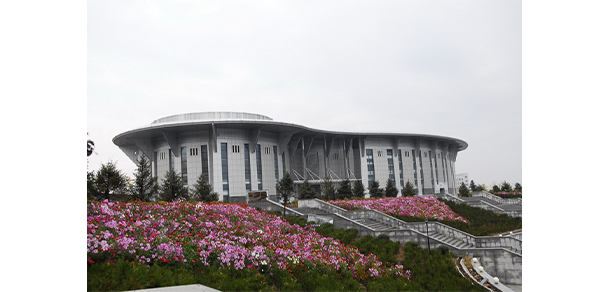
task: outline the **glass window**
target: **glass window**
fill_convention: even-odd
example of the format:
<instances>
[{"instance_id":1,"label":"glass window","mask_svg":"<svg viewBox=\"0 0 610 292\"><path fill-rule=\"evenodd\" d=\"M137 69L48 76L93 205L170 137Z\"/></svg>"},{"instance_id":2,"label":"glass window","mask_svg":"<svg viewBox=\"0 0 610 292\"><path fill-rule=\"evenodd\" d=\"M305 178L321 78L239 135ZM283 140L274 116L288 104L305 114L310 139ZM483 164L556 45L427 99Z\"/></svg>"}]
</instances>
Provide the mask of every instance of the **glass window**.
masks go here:
<instances>
[{"instance_id":1,"label":"glass window","mask_svg":"<svg viewBox=\"0 0 610 292\"><path fill-rule=\"evenodd\" d=\"M244 144L244 156L245 176L245 183L246 189L247 191L251 191L251 180L250 161L250 157L249 144Z\"/></svg>"},{"instance_id":2,"label":"glass window","mask_svg":"<svg viewBox=\"0 0 610 292\"><path fill-rule=\"evenodd\" d=\"M208 156L207 149L207 145L201 145L201 159L202 169L202 173L205 179L209 182L208 162Z\"/></svg>"},{"instance_id":3,"label":"glass window","mask_svg":"<svg viewBox=\"0 0 610 292\"><path fill-rule=\"evenodd\" d=\"M229 195L229 186L228 165L227 144L228 143L221 143L221 155L222 175L223 191L223 195L228 197Z\"/></svg>"},{"instance_id":4,"label":"glass window","mask_svg":"<svg viewBox=\"0 0 610 292\"><path fill-rule=\"evenodd\" d=\"M258 190L262 190L263 186L262 179L262 166L261 149L260 144L257 144L256 149L256 158L257 172L257 176Z\"/></svg>"},{"instance_id":5,"label":"glass window","mask_svg":"<svg viewBox=\"0 0 610 292\"><path fill-rule=\"evenodd\" d=\"M368 180L369 186L375 179L375 174L373 156L373 150L371 149L366 149L367 166L368 174Z\"/></svg>"},{"instance_id":6,"label":"glass window","mask_svg":"<svg viewBox=\"0 0 610 292\"><path fill-rule=\"evenodd\" d=\"M279 181L279 171L277 150L277 146L273 146L274 159L274 163L275 177L276 181Z\"/></svg>"},{"instance_id":7,"label":"glass window","mask_svg":"<svg viewBox=\"0 0 610 292\"><path fill-rule=\"evenodd\" d=\"M393 154L393 150L391 149L387 149L387 156L388 164L389 178L393 183L395 186L395 176L394 167Z\"/></svg>"},{"instance_id":8,"label":"glass window","mask_svg":"<svg viewBox=\"0 0 610 292\"><path fill-rule=\"evenodd\" d=\"M182 181L183 185L188 185L187 165L187 160L186 147L181 147L181 171Z\"/></svg>"}]
</instances>

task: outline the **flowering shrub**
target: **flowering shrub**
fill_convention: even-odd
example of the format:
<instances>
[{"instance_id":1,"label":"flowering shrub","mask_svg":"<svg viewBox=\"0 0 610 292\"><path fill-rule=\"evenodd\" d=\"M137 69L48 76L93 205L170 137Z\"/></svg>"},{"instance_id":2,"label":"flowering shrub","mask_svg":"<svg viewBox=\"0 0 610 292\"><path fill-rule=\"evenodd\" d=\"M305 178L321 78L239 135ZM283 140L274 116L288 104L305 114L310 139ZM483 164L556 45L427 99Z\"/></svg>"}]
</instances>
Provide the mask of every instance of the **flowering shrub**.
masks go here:
<instances>
[{"instance_id":1,"label":"flowering shrub","mask_svg":"<svg viewBox=\"0 0 610 292\"><path fill-rule=\"evenodd\" d=\"M159 264L194 263L238 270L245 269L255 269L262 273L272 273L276 269L292 271L317 268L332 270L359 280L387 276L410 277L410 272L399 265L382 264L374 254L362 254L356 247L343 245L337 240L322 236L314 231L313 226L300 227L289 223L280 217L256 210L243 204L172 202L149 203L141 202L103 202L89 202L87 212L87 258L88 263L128 260L144 264L161 263Z\"/></svg>"},{"instance_id":2,"label":"flowering shrub","mask_svg":"<svg viewBox=\"0 0 610 292\"><path fill-rule=\"evenodd\" d=\"M448 206L431 195L428 196L402 197L391 197L371 199L347 200L340 200L328 201L328 203L350 210L365 209L371 209L392 215L399 216L413 217L435 219L441 221L443 220L452 221L458 220L466 223L466 220L451 210Z\"/></svg>"}]
</instances>

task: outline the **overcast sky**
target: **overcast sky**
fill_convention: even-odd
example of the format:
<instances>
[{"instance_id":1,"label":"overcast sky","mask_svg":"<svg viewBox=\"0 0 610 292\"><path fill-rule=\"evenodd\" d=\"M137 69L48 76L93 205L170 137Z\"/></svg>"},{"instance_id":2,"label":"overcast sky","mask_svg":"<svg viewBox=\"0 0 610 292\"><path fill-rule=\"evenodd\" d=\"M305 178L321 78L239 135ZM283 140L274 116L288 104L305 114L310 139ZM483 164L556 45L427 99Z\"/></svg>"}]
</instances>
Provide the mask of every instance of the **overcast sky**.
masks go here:
<instances>
[{"instance_id":1,"label":"overcast sky","mask_svg":"<svg viewBox=\"0 0 610 292\"><path fill-rule=\"evenodd\" d=\"M478 184L522 183L522 40L521 1L425 1L87 1L87 131L97 147L89 159L88 170L97 170L102 163L115 160L122 171L131 176L136 167L112 141L114 136L137 127L144 126L161 117L183 113L213 111L242 111L266 115L277 121L297 124L316 129L359 132L364 131L427 134L454 137L465 141L470 145L457 156L456 173L466 173Z\"/></svg>"}]
</instances>

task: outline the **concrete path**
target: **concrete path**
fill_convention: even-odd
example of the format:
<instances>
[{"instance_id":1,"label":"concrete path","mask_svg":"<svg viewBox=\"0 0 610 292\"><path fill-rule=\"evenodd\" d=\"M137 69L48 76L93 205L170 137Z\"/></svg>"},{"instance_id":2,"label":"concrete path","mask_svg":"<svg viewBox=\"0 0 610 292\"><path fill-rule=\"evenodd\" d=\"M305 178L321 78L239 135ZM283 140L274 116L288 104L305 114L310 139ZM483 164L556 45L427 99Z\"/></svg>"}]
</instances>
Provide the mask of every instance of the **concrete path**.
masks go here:
<instances>
[{"instance_id":1,"label":"concrete path","mask_svg":"<svg viewBox=\"0 0 610 292\"><path fill-rule=\"evenodd\" d=\"M167 287L155 288L136 290L128 290L131 292L131 291L136 292L220 292L220 291L209 287L198 284L194 284L192 285L187 285Z\"/></svg>"}]
</instances>

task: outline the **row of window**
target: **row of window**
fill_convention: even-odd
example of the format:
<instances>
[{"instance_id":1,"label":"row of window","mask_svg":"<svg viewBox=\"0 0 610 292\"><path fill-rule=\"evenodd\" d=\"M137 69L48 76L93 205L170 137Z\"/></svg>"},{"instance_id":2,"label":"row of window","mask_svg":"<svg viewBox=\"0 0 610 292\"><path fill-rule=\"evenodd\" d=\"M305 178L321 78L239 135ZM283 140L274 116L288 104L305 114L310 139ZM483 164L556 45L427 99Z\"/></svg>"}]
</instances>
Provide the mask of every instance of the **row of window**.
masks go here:
<instances>
[{"instance_id":1,"label":"row of window","mask_svg":"<svg viewBox=\"0 0 610 292\"><path fill-rule=\"evenodd\" d=\"M373 149L365 149L369 184L375 179L375 175L373 155ZM434 156L434 164L433 164L431 151L424 151L424 157L429 158L431 178L435 179L437 185L439 180L437 159ZM417 187L421 182L422 187L424 183L422 152L423 151L419 151L420 175L419 183L417 177L417 163L415 159L413 161L413 170L415 186ZM387 149L388 170L389 174L389 179L395 183L394 162L392 149ZM402 160L402 153L401 149L398 149L400 183L401 187L404 186L404 179L402 169L403 169ZM445 168L444 159L441 159L442 165L443 180L446 181L446 177L445 172L450 171ZM412 157L415 157L415 150L411 150ZM408 157L409 152L405 151L405 156ZM381 151L377 151L377 155L380 156ZM438 157L440 158L441 154L439 153Z\"/></svg>"},{"instance_id":2,"label":"row of window","mask_svg":"<svg viewBox=\"0 0 610 292\"><path fill-rule=\"evenodd\" d=\"M205 179L209 181L208 158L207 145L201 145L200 148L189 148L189 152L190 156L195 156L199 155L199 151L201 148L201 159L202 173ZM166 157L169 157L169 166L170 170L174 170L174 163L173 154L171 149L169 149L168 153L164 152L154 152L154 159L152 163L153 171L153 176L158 177L157 168L158 164L158 160L165 160ZM184 185L188 185L188 163L186 151L186 147L181 147L181 171L182 181Z\"/></svg>"}]
</instances>

